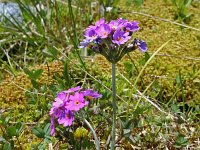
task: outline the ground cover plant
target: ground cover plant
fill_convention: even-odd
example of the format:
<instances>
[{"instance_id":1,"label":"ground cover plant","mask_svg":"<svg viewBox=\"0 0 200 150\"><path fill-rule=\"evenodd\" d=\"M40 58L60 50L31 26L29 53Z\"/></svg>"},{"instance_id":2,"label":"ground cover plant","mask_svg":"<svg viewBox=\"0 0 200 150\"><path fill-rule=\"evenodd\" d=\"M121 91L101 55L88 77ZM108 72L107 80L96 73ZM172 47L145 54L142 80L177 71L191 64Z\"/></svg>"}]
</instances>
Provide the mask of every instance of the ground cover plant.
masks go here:
<instances>
[{"instance_id":1,"label":"ground cover plant","mask_svg":"<svg viewBox=\"0 0 200 150\"><path fill-rule=\"evenodd\" d=\"M92 0L81 0L73 1L69 0L43 1L25 1L15 0L19 7L23 21L19 21L13 16L3 16L5 21L0 23L0 61L1 65L0 84L0 149L96 149L199 149L200 131L199 122L200 110L199 106L200 98L200 41L199 37L200 29L200 4L198 0L188 1L184 6L176 4L181 1L161 0L150 1ZM120 20L127 22L118 30L112 30L108 24L116 25ZM115 86L112 85L112 63L115 64ZM103 21L104 25L92 32L93 25L99 26ZM135 48L142 49L142 53ZM192 14L188 20L188 14Z\"/></svg>"}]
</instances>

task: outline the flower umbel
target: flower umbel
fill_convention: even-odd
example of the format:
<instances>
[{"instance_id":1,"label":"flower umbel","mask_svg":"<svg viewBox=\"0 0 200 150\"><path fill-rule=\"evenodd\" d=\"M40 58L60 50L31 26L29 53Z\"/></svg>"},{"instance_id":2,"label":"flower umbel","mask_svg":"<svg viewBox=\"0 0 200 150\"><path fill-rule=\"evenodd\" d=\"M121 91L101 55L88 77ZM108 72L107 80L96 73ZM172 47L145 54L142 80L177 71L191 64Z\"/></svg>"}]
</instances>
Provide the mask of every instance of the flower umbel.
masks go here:
<instances>
[{"instance_id":1,"label":"flower umbel","mask_svg":"<svg viewBox=\"0 0 200 150\"><path fill-rule=\"evenodd\" d=\"M80 86L76 86L78 87L71 88L67 90L60 92L57 96L52 104L52 107L50 111L51 124L50 126L51 130L50 134L53 135L55 135L56 130L55 129L56 122L57 123L64 126L65 127L70 126L72 125L75 118L74 119L74 114L79 111L90 103L87 101L89 96L93 99L94 98L99 98L103 95L97 94L99 93L92 91L94 90L83 90Z\"/></svg>"},{"instance_id":2,"label":"flower umbel","mask_svg":"<svg viewBox=\"0 0 200 150\"><path fill-rule=\"evenodd\" d=\"M88 90L83 91L84 96L90 100L97 98L101 98L102 96L102 95L98 93L93 91L93 90L90 89Z\"/></svg>"},{"instance_id":3,"label":"flower umbel","mask_svg":"<svg viewBox=\"0 0 200 150\"><path fill-rule=\"evenodd\" d=\"M140 29L139 24L137 21L131 21L125 20L120 18L116 20L112 20L108 23L109 22L106 22L104 18L102 18L93 25L91 25L86 29L85 34L84 33L85 38L82 43L81 41L80 44L80 48L88 47L88 48L97 53L99 53L106 57L106 59L112 63L116 63L127 53L133 51L138 48L144 53L147 49L147 45L144 41L137 39L130 41L131 38L134 33Z\"/></svg>"}]
</instances>

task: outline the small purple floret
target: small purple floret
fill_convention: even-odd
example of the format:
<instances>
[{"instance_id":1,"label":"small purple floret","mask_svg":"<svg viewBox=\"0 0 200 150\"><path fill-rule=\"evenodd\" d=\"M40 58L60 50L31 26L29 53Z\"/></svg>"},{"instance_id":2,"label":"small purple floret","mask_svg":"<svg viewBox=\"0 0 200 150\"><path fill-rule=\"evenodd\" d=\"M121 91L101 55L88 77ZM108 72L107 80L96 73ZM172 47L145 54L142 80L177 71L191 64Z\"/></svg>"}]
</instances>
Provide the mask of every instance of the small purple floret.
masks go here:
<instances>
[{"instance_id":1,"label":"small purple floret","mask_svg":"<svg viewBox=\"0 0 200 150\"><path fill-rule=\"evenodd\" d=\"M74 117L73 112L68 110L64 110L58 119L58 123L63 125L64 127L69 126L71 126L74 119Z\"/></svg>"},{"instance_id":2,"label":"small purple floret","mask_svg":"<svg viewBox=\"0 0 200 150\"><path fill-rule=\"evenodd\" d=\"M85 39L91 42L98 38L97 34L95 30L96 29L91 28L87 28L84 36L87 38Z\"/></svg>"},{"instance_id":3,"label":"small purple floret","mask_svg":"<svg viewBox=\"0 0 200 150\"><path fill-rule=\"evenodd\" d=\"M142 52L146 52L147 50L147 46L146 42L141 40L135 39L134 40L134 45L136 45Z\"/></svg>"},{"instance_id":4,"label":"small purple floret","mask_svg":"<svg viewBox=\"0 0 200 150\"><path fill-rule=\"evenodd\" d=\"M105 23L105 18L101 18L100 20L95 23L95 25L96 27L100 26Z\"/></svg>"},{"instance_id":5,"label":"small purple floret","mask_svg":"<svg viewBox=\"0 0 200 150\"><path fill-rule=\"evenodd\" d=\"M76 86L78 87L71 88L66 91L63 92L65 93L72 93L78 91L82 89L80 86Z\"/></svg>"},{"instance_id":6,"label":"small purple floret","mask_svg":"<svg viewBox=\"0 0 200 150\"><path fill-rule=\"evenodd\" d=\"M126 22L125 26L126 30L133 32L134 32L140 29L138 25L140 23L136 22Z\"/></svg>"},{"instance_id":7,"label":"small purple floret","mask_svg":"<svg viewBox=\"0 0 200 150\"><path fill-rule=\"evenodd\" d=\"M127 35L130 33L126 32L125 32L121 30L116 30L113 35L113 40L111 41L119 46L127 42L131 37Z\"/></svg>"},{"instance_id":8,"label":"small purple floret","mask_svg":"<svg viewBox=\"0 0 200 150\"><path fill-rule=\"evenodd\" d=\"M102 95L98 93L93 91L94 90L89 89L84 91L83 92L84 96L88 97L89 101L90 100L97 98L101 98L102 96Z\"/></svg>"},{"instance_id":9,"label":"small purple floret","mask_svg":"<svg viewBox=\"0 0 200 150\"><path fill-rule=\"evenodd\" d=\"M70 95L69 100L70 98L70 101L68 105L67 107L66 105L66 109L73 111L78 111L85 106L88 105L88 102L84 100L84 95L81 93L77 92L73 95Z\"/></svg>"},{"instance_id":10,"label":"small purple floret","mask_svg":"<svg viewBox=\"0 0 200 150\"><path fill-rule=\"evenodd\" d=\"M96 32L99 38L107 38L110 33L111 33L111 29L109 25L107 24L104 24L100 25L100 26L96 28Z\"/></svg>"},{"instance_id":11,"label":"small purple floret","mask_svg":"<svg viewBox=\"0 0 200 150\"><path fill-rule=\"evenodd\" d=\"M89 40L84 39L81 43L80 41L80 45L79 48L84 48L88 46L90 42Z\"/></svg>"},{"instance_id":12,"label":"small purple floret","mask_svg":"<svg viewBox=\"0 0 200 150\"><path fill-rule=\"evenodd\" d=\"M122 28L123 26L123 24L118 22L117 20L111 20L109 24L110 28L114 31Z\"/></svg>"}]
</instances>

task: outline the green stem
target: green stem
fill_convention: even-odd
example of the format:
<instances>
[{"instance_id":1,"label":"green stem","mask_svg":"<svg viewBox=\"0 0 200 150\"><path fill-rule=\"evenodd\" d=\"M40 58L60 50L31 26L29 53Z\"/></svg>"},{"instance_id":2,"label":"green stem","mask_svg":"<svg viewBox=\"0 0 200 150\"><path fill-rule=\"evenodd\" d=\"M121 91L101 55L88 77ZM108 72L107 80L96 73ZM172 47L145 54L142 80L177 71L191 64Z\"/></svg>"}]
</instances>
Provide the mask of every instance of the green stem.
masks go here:
<instances>
[{"instance_id":1,"label":"green stem","mask_svg":"<svg viewBox=\"0 0 200 150\"><path fill-rule=\"evenodd\" d=\"M112 135L111 146L111 150L115 150L115 138L116 122L116 86L115 71L115 67L116 69L115 63L112 63L112 101L113 113L112 128Z\"/></svg>"},{"instance_id":2,"label":"green stem","mask_svg":"<svg viewBox=\"0 0 200 150\"><path fill-rule=\"evenodd\" d=\"M93 128L89 122L85 119L84 120L84 121L90 129L93 135L95 140L95 144L96 150L100 150L100 143L94 129Z\"/></svg>"}]
</instances>

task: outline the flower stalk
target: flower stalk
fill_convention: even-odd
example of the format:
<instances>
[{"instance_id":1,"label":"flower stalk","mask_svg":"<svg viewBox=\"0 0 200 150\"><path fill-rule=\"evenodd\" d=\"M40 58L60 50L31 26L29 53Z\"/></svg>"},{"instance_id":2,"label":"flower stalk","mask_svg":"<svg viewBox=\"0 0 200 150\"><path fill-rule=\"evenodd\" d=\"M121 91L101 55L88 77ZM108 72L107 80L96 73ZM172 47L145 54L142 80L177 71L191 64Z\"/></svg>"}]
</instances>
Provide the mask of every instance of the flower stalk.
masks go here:
<instances>
[{"instance_id":1,"label":"flower stalk","mask_svg":"<svg viewBox=\"0 0 200 150\"><path fill-rule=\"evenodd\" d=\"M115 140L116 124L116 108L117 110L116 105L116 77L115 79L116 75L115 77L116 70L115 72L116 68L116 64L114 63L112 63L112 105L113 109L112 124L112 133L111 146L111 150L114 150L115 148Z\"/></svg>"}]
</instances>

